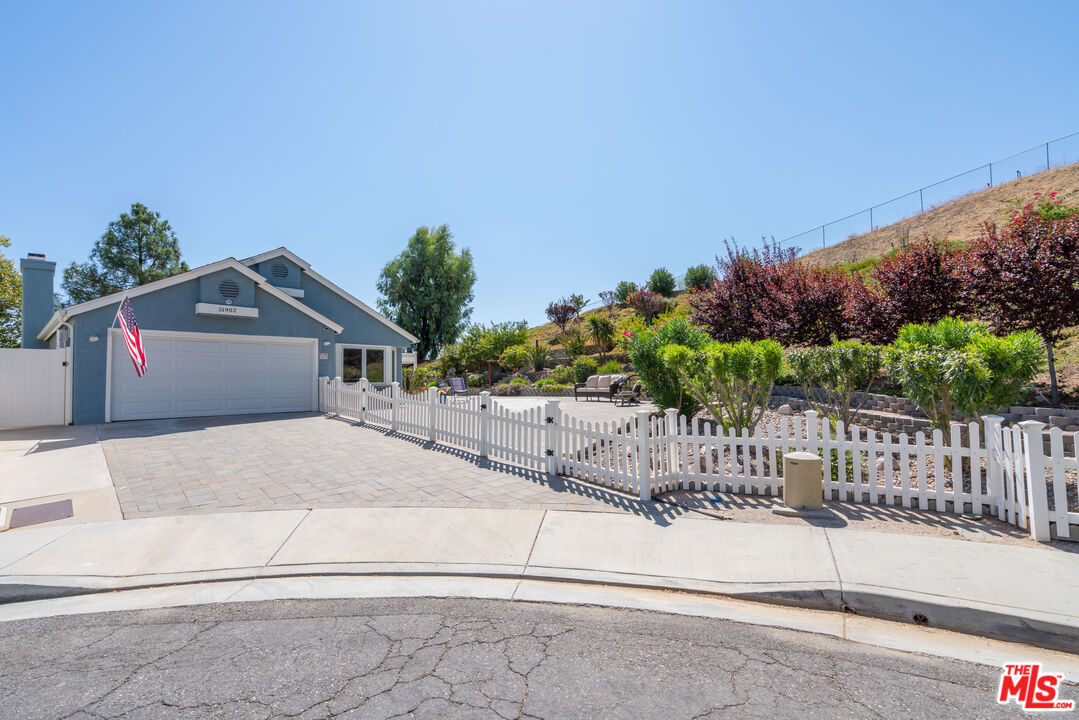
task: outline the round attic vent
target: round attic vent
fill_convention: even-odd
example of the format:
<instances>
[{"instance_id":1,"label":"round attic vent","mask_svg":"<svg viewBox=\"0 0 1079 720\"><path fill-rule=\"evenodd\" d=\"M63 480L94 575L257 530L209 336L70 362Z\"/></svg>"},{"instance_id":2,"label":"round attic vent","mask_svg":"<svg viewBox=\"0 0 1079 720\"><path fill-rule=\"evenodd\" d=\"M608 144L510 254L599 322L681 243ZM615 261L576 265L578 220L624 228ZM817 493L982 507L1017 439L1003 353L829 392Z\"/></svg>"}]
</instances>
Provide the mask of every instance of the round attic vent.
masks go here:
<instances>
[{"instance_id":1,"label":"round attic vent","mask_svg":"<svg viewBox=\"0 0 1079 720\"><path fill-rule=\"evenodd\" d=\"M289 273L288 268L285 264L281 263L275 263L272 267L272 274L277 278L282 279L287 277Z\"/></svg>"},{"instance_id":2,"label":"round attic vent","mask_svg":"<svg viewBox=\"0 0 1079 720\"><path fill-rule=\"evenodd\" d=\"M219 292L222 297L230 299L238 297L239 291L239 286L235 281L226 279L219 284Z\"/></svg>"}]
</instances>

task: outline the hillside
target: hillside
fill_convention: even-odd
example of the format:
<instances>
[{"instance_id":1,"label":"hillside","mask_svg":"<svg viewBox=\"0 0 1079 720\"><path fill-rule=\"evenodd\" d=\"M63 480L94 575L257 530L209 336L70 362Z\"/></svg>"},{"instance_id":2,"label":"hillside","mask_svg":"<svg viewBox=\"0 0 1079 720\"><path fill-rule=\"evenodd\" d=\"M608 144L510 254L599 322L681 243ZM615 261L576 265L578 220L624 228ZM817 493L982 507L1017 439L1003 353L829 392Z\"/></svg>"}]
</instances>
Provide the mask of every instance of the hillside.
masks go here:
<instances>
[{"instance_id":1,"label":"hillside","mask_svg":"<svg viewBox=\"0 0 1079 720\"><path fill-rule=\"evenodd\" d=\"M854 262L884 255L899 245L904 237L914 240L928 234L933 237L952 240L966 240L977 235L984 221L1001 221L1006 215L1008 201L1031 199L1034 192L1045 192L1053 188L1062 194L1079 193L1079 162L972 193L945 204L932 208L924 213L807 254L803 260L814 265L828 265Z\"/></svg>"}]
</instances>

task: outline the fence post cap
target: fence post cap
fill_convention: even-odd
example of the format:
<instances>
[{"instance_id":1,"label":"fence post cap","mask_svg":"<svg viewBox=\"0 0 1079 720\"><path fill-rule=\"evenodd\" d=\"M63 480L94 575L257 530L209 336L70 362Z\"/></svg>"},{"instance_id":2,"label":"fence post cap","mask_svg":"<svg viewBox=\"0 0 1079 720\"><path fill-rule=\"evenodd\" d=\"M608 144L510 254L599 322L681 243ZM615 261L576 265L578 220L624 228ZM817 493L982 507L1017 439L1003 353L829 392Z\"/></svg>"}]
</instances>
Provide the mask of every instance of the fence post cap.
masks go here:
<instances>
[{"instance_id":1,"label":"fence post cap","mask_svg":"<svg viewBox=\"0 0 1079 720\"><path fill-rule=\"evenodd\" d=\"M813 419L819 416L819 411L814 410L810 409L803 412L808 418Z\"/></svg>"},{"instance_id":2,"label":"fence post cap","mask_svg":"<svg viewBox=\"0 0 1079 720\"><path fill-rule=\"evenodd\" d=\"M1017 424L1026 431L1036 432L1034 431L1041 431L1046 425L1046 423L1035 420L1025 420Z\"/></svg>"},{"instance_id":3,"label":"fence post cap","mask_svg":"<svg viewBox=\"0 0 1079 720\"><path fill-rule=\"evenodd\" d=\"M335 376L333 379L335 380L333 381L340 381L343 379L339 376Z\"/></svg>"},{"instance_id":4,"label":"fence post cap","mask_svg":"<svg viewBox=\"0 0 1079 720\"><path fill-rule=\"evenodd\" d=\"M485 390L480 392L480 395L485 397L489 397L491 394L490 392Z\"/></svg>"},{"instance_id":5,"label":"fence post cap","mask_svg":"<svg viewBox=\"0 0 1079 720\"><path fill-rule=\"evenodd\" d=\"M818 461L822 462L822 458L814 453L801 451L796 451L792 452L786 453L783 456L784 460L797 461Z\"/></svg>"},{"instance_id":6,"label":"fence post cap","mask_svg":"<svg viewBox=\"0 0 1079 720\"><path fill-rule=\"evenodd\" d=\"M993 414L982 415L981 418L983 422L991 424L1003 422L1003 417L999 415Z\"/></svg>"},{"instance_id":7,"label":"fence post cap","mask_svg":"<svg viewBox=\"0 0 1079 720\"><path fill-rule=\"evenodd\" d=\"M640 418L645 417L650 417L653 411L645 409L635 410L635 415Z\"/></svg>"}]
</instances>

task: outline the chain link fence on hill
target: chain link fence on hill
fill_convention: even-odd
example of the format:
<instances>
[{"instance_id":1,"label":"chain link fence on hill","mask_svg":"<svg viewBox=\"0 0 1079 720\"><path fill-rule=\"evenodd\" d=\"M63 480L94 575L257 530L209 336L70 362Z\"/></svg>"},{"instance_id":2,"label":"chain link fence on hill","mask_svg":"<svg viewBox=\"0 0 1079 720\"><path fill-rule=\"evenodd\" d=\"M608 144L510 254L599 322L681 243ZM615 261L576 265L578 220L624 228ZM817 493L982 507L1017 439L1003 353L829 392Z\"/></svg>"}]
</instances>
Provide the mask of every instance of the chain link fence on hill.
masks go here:
<instances>
[{"instance_id":1,"label":"chain link fence on hill","mask_svg":"<svg viewBox=\"0 0 1079 720\"><path fill-rule=\"evenodd\" d=\"M1079 161L1079 132L1039 145L968 171L917 189L893 199L782 240L779 244L785 247L795 246L806 252L829 246L915 216L971 193L1000 185L1009 181L1073 163Z\"/></svg>"}]
</instances>

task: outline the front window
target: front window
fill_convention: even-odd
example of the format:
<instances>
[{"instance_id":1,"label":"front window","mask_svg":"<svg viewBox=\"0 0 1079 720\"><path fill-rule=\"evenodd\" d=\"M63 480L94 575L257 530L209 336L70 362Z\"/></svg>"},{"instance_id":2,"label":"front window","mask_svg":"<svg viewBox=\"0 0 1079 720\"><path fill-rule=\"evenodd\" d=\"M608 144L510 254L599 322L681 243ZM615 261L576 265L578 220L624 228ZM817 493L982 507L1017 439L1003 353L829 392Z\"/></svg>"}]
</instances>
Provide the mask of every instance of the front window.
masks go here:
<instances>
[{"instance_id":1,"label":"front window","mask_svg":"<svg viewBox=\"0 0 1079 720\"><path fill-rule=\"evenodd\" d=\"M386 382L384 370L384 350L378 349L366 349L366 376L369 381L373 383L381 383Z\"/></svg>"},{"instance_id":2,"label":"front window","mask_svg":"<svg viewBox=\"0 0 1079 720\"><path fill-rule=\"evenodd\" d=\"M388 365L388 361L392 356L389 348L375 347L346 347L341 349L341 376L343 381L351 383L366 377L369 382L381 384L392 382L392 373Z\"/></svg>"},{"instance_id":3,"label":"front window","mask_svg":"<svg viewBox=\"0 0 1079 720\"><path fill-rule=\"evenodd\" d=\"M359 380L363 377L363 349L347 348L343 350L342 361L342 379L346 382L355 382Z\"/></svg>"}]
</instances>

